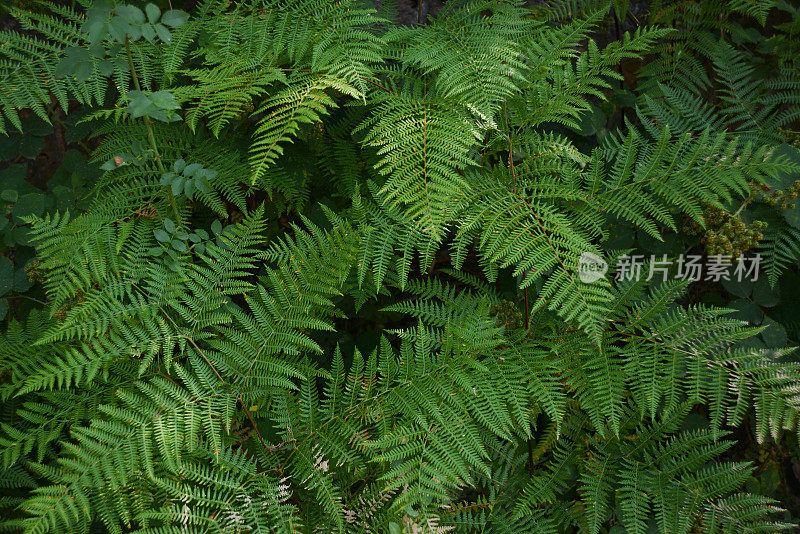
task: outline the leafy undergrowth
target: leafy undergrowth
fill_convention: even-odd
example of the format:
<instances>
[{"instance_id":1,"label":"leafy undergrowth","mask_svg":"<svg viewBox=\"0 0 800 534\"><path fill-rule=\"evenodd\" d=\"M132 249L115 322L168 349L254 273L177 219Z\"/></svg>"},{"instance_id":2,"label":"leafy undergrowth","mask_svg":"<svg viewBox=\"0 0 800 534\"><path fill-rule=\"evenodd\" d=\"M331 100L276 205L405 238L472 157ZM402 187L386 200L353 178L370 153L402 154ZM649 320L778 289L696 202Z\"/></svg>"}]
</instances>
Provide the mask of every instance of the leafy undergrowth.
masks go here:
<instances>
[{"instance_id":1,"label":"leafy undergrowth","mask_svg":"<svg viewBox=\"0 0 800 534\"><path fill-rule=\"evenodd\" d=\"M79 1L15 3L0 28L0 298L0 503L4 530L14 532L639 532L792 532L800 512L800 367L794 347L800 342L800 102L798 8L783 1L631 3L451 1L418 7L419 25L402 7L349 0L222 1L137 3ZM693 280L689 258L705 270Z\"/></svg>"}]
</instances>

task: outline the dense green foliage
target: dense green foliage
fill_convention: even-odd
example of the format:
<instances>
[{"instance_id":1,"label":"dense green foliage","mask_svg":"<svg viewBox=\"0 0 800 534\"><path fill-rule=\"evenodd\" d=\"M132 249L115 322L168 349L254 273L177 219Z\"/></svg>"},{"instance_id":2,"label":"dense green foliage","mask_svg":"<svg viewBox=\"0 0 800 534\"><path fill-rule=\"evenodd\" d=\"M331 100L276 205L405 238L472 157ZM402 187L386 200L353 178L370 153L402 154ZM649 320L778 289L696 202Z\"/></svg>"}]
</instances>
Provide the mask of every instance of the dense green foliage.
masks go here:
<instances>
[{"instance_id":1,"label":"dense green foliage","mask_svg":"<svg viewBox=\"0 0 800 534\"><path fill-rule=\"evenodd\" d=\"M588 533L773 532L795 528L781 493L740 450L749 445L791 447L800 431L800 366L797 361L800 239L798 120L800 116L799 10L782 1L653 2L648 20L601 47L597 41L615 16L625 22L628 2L568 2L547 8L514 1L451 0L423 25L395 24L392 7L354 0L203 0L188 13L163 6L79 0L71 8L43 1L12 9L20 28L0 32L0 131L3 137L2 193L0 287L4 331L0 344L0 479L5 530L31 532L584 532ZM689 250L734 257L761 255L762 277L754 281L615 280L612 273L589 282L577 272L582 254L613 261L626 253L675 257ZM30 172L46 142L59 146L59 166L38 182Z\"/></svg>"}]
</instances>

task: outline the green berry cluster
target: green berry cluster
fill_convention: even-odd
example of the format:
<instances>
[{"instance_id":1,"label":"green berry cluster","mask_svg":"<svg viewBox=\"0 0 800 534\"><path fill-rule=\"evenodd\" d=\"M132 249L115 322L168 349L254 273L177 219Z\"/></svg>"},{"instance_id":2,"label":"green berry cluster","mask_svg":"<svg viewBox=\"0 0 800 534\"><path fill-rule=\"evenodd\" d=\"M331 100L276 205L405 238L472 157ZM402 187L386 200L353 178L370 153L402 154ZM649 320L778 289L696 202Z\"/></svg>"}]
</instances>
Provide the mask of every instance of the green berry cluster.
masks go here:
<instances>
[{"instance_id":1,"label":"green berry cluster","mask_svg":"<svg viewBox=\"0 0 800 534\"><path fill-rule=\"evenodd\" d=\"M504 300L491 308L490 315L495 316L498 324L503 325L511 329L523 328L524 324L523 315L519 308L514 302L508 300Z\"/></svg>"},{"instance_id":2,"label":"green berry cluster","mask_svg":"<svg viewBox=\"0 0 800 534\"><path fill-rule=\"evenodd\" d=\"M28 277L29 281L34 282L43 283L45 280L44 272L42 269L42 260L31 260L23 267L27 277Z\"/></svg>"},{"instance_id":3,"label":"green berry cluster","mask_svg":"<svg viewBox=\"0 0 800 534\"><path fill-rule=\"evenodd\" d=\"M771 189L769 185L750 183L751 195L754 196L760 195L763 202L780 210L785 210L794 209L796 206L794 202L800 193L800 180L797 180L787 188L782 190L778 189Z\"/></svg>"},{"instance_id":4,"label":"green berry cluster","mask_svg":"<svg viewBox=\"0 0 800 534\"><path fill-rule=\"evenodd\" d=\"M706 234L705 238L706 250L709 255L718 255L738 257L745 252L758 246L758 245L765 235L760 231L767 227L767 223L763 221L756 221L749 227L740 220L735 220L731 219L725 223L716 230L709 230Z\"/></svg>"},{"instance_id":5,"label":"green berry cluster","mask_svg":"<svg viewBox=\"0 0 800 534\"><path fill-rule=\"evenodd\" d=\"M745 224L737 214L732 214L716 206L708 205L704 208L703 218L706 224L705 234L700 241L705 244L707 254L711 256L717 255L738 257L747 251L758 246L759 242L765 237L762 231L767 227L767 223L759 220L755 221L750 225ZM703 228L693 221L683 229L689 234L698 235L702 233Z\"/></svg>"}]
</instances>

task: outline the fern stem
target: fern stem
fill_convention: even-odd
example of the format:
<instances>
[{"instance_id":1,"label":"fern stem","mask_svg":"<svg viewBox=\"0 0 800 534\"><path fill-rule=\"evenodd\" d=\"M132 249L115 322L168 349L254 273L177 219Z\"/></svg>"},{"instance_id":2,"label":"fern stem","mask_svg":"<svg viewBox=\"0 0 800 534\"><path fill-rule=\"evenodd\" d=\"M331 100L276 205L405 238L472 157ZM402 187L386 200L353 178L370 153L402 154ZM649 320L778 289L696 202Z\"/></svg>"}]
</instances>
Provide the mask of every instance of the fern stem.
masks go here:
<instances>
[{"instance_id":1,"label":"fern stem","mask_svg":"<svg viewBox=\"0 0 800 534\"><path fill-rule=\"evenodd\" d=\"M206 362L222 384L227 384L226 380L225 380L203 351L196 343L192 337L184 335L183 337L194 347L202 358ZM237 395L237 400L242 407L250 422L262 446L268 449L268 446L262 436L254 420L249 412L249 408L243 401L241 394ZM177 329L179 327L175 322L166 312L164 315Z\"/></svg>"},{"instance_id":2,"label":"fern stem","mask_svg":"<svg viewBox=\"0 0 800 534\"><path fill-rule=\"evenodd\" d=\"M735 218L739 216L744 209L746 207L747 207L754 198L752 195L749 195L738 209L732 216Z\"/></svg>"},{"instance_id":3,"label":"fern stem","mask_svg":"<svg viewBox=\"0 0 800 534\"><path fill-rule=\"evenodd\" d=\"M149 142L154 153L156 164L161 174L165 174L165 169L161 160L154 134L151 125L151 119L146 113L143 117ZM141 87L137 73L132 58L132 54L128 39L125 40L126 55L136 91L141 91ZM165 185L165 189L176 219L176 224L180 227L181 219L175 198L170 187Z\"/></svg>"},{"instance_id":4,"label":"fern stem","mask_svg":"<svg viewBox=\"0 0 800 534\"><path fill-rule=\"evenodd\" d=\"M528 450L528 467L530 475L532 476L535 474L534 463L535 462L534 455L533 440L528 438L527 442Z\"/></svg>"},{"instance_id":5,"label":"fern stem","mask_svg":"<svg viewBox=\"0 0 800 534\"><path fill-rule=\"evenodd\" d=\"M529 449L529 458L531 462L530 468L533 473L534 462L538 461L544 453L548 451L556 441L558 433L558 426L555 421L551 421L545 430L535 447ZM529 448L531 445L531 440L529 440Z\"/></svg>"},{"instance_id":6,"label":"fern stem","mask_svg":"<svg viewBox=\"0 0 800 534\"><path fill-rule=\"evenodd\" d=\"M369 83L391 94L395 94L394 91L393 91L374 81L370 79L365 77L361 77L360 79Z\"/></svg>"},{"instance_id":7,"label":"fern stem","mask_svg":"<svg viewBox=\"0 0 800 534\"><path fill-rule=\"evenodd\" d=\"M237 399L242 406L243 410L247 416L257 436L259 441L264 448L267 449L269 448L262 436L251 414L248 406L246 406L240 394Z\"/></svg>"},{"instance_id":8,"label":"fern stem","mask_svg":"<svg viewBox=\"0 0 800 534\"><path fill-rule=\"evenodd\" d=\"M517 191L516 174L513 158L513 141L509 130L507 136L509 145L508 160L508 165L511 171L512 179L512 190L515 195ZM526 333L529 327L529 310L528 291L526 286L523 290L524 302L524 324ZM534 474L534 457L533 442L531 438L527 440L528 449L529 471L532 477ZM504 104L503 108L507 131L509 126L507 112L507 108ZM527 278L527 270L523 270L523 276Z\"/></svg>"},{"instance_id":9,"label":"fern stem","mask_svg":"<svg viewBox=\"0 0 800 534\"><path fill-rule=\"evenodd\" d=\"M512 176L512 190L515 195L517 191L516 182L516 173L513 158L513 141L510 132L508 132L507 137L509 144L508 163ZM524 313L524 321L525 329L527 330L529 326L529 309L528 290L526 286L523 290L525 308ZM509 127L506 106L504 105L504 114L507 130ZM527 278L527 270L523 271L523 276Z\"/></svg>"},{"instance_id":10,"label":"fern stem","mask_svg":"<svg viewBox=\"0 0 800 534\"><path fill-rule=\"evenodd\" d=\"M529 325L529 311L528 290L526 286L523 290L524 300L525 305L524 322L526 330L528 329Z\"/></svg>"},{"instance_id":11,"label":"fern stem","mask_svg":"<svg viewBox=\"0 0 800 534\"><path fill-rule=\"evenodd\" d=\"M615 36L618 42L621 40L620 21L617 15L616 7L612 7L613 18L614 22ZM617 67L617 68L621 77L619 81L620 89L623 90L625 89L625 83L622 63L621 60Z\"/></svg>"}]
</instances>

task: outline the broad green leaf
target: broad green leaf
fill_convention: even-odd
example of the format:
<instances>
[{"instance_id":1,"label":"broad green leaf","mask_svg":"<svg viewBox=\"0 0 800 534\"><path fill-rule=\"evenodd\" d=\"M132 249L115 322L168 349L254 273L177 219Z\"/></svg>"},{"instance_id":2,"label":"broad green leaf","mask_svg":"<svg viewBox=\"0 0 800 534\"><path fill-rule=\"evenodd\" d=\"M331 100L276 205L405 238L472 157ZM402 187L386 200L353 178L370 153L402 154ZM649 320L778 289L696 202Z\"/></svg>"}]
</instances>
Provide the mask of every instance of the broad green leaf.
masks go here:
<instances>
[{"instance_id":1,"label":"broad green leaf","mask_svg":"<svg viewBox=\"0 0 800 534\"><path fill-rule=\"evenodd\" d=\"M752 298L754 302L760 306L771 307L777 304L779 300L779 295L777 289L772 289L766 277L762 276L757 281L753 283L753 291Z\"/></svg>"},{"instance_id":2,"label":"broad green leaf","mask_svg":"<svg viewBox=\"0 0 800 534\"><path fill-rule=\"evenodd\" d=\"M148 21L152 24L156 23L161 15L161 11L159 7L152 3L148 3L145 7L145 11L147 16Z\"/></svg>"},{"instance_id":3,"label":"broad green leaf","mask_svg":"<svg viewBox=\"0 0 800 534\"><path fill-rule=\"evenodd\" d=\"M8 258L4 256L0 256L0 296L8 294L12 291L14 280L14 266L12 261Z\"/></svg>"},{"instance_id":4,"label":"broad green leaf","mask_svg":"<svg viewBox=\"0 0 800 534\"><path fill-rule=\"evenodd\" d=\"M171 110L180 109L180 105L175 100L175 95L168 91L158 91L150 94L149 97L150 102L155 106L161 109L166 109Z\"/></svg>"},{"instance_id":5,"label":"broad green leaf","mask_svg":"<svg viewBox=\"0 0 800 534\"><path fill-rule=\"evenodd\" d=\"M37 116L34 116L23 122L23 129L26 134L30 134L36 136L46 136L51 135L54 131L53 125L43 120Z\"/></svg>"},{"instance_id":6,"label":"broad green leaf","mask_svg":"<svg viewBox=\"0 0 800 534\"><path fill-rule=\"evenodd\" d=\"M743 277L742 280L733 279L727 280L722 280L721 282L724 288L730 293L738 297L745 298L749 297L752 291L753 286L753 282L748 278Z\"/></svg>"},{"instance_id":7,"label":"broad green leaf","mask_svg":"<svg viewBox=\"0 0 800 534\"><path fill-rule=\"evenodd\" d=\"M0 161L12 160L17 156L22 138L23 137L19 134L14 133L9 135L0 135Z\"/></svg>"},{"instance_id":8,"label":"broad green leaf","mask_svg":"<svg viewBox=\"0 0 800 534\"><path fill-rule=\"evenodd\" d=\"M769 317L765 317L763 324L767 327L761 334L762 337L766 346L770 348L781 348L786 347L788 341L788 337L786 329L781 323L777 322Z\"/></svg>"},{"instance_id":9,"label":"broad green leaf","mask_svg":"<svg viewBox=\"0 0 800 534\"><path fill-rule=\"evenodd\" d=\"M190 180L186 180L186 181L184 185L184 192L186 196L190 199L193 199L195 190L196 180Z\"/></svg>"},{"instance_id":10,"label":"broad green leaf","mask_svg":"<svg viewBox=\"0 0 800 534\"><path fill-rule=\"evenodd\" d=\"M109 26L106 20L94 20L86 26L85 31L88 35L88 39L89 43L93 44L101 42L109 31Z\"/></svg>"},{"instance_id":11,"label":"broad green leaf","mask_svg":"<svg viewBox=\"0 0 800 534\"><path fill-rule=\"evenodd\" d=\"M148 114L152 106L150 100L146 94L141 91L135 90L131 90L126 94L129 100L128 111L134 119Z\"/></svg>"},{"instance_id":12,"label":"broad green leaf","mask_svg":"<svg viewBox=\"0 0 800 534\"><path fill-rule=\"evenodd\" d=\"M116 7L114 10L115 14L123 18L127 22L132 25L139 25L146 22L146 18L144 12L136 6L130 5L122 5Z\"/></svg>"},{"instance_id":13,"label":"broad green leaf","mask_svg":"<svg viewBox=\"0 0 800 534\"><path fill-rule=\"evenodd\" d=\"M194 180L194 184L197 190L205 194L209 193L211 189L209 184L206 179L198 178Z\"/></svg>"},{"instance_id":14,"label":"broad green leaf","mask_svg":"<svg viewBox=\"0 0 800 534\"><path fill-rule=\"evenodd\" d=\"M171 188L173 195L180 195L184 189L185 182L186 182L184 178L180 176L176 176L176 177L171 183Z\"/></svg>"},{"instance_id":15,"label":"broad green leaf","mask_svg":"<svg viewBox=\"0 0 800 534\"><path fill-rule=\"evenodd\" d=\"M186 166L183 170L183 175L187 177L193 177L201 168L202 170L202 165L197 163L193 163Z\"/></svg>"},{"instance_id":16,"label":"broad green leaf","mask_svg":"<svg viewBox=\"0 0 800 534\"><path fill-rule=\"evenodd\" d=\"M20 146L20 152L26 159L35 159L42 151L45 147L45 140L41 137L28 134L23 134Z\"/></svg>"},{"instance_id":17,"label":"broad green leaf","mask_svg":"<svg viewBox=\"0 0 800 534\"><path fill-rule=\"evenodd\" d=\"M114 40L120 43L125 43L131 28L130 24L118 17L114 17L108 24L108 30Z\"/></svg>"},{"instance_id":18,"label":"broad green leaf","mask_svg":"<svg viewBox=\"0 0 800 534\"><path fill-rule=\"evenodd\" d=\"M189 14L181 10L170 10L165 12L161 18L160 22L165 25L172 27L178 27L184 24L189 18Z\"/></svg>"},{"instance_id":19,"label":"broad green leaf","mask_svg":"<svg viewBox=\"0 0 800 534\"><path fill-rule=\"evenodd\" d=\"M25 226L17 226L13 231L13 241L20 245L25 246L32 246L31 237L29 227Z\"/></svg>"},{"instance_id":20,"label":"broad green leaf","mask_svg":"<svg viewBox=\"0 0 800 534\"><path fill-rule=\"evenodd\" d=\"M14 222L19 225L26 223L21 218L29 215L42 216L46 205L46 198L44 194L38 193L33 193L20 196L14 205L12 212L14 217Z\"/></svg>"},{"instance_id":21,"label":"broad green leaf","mask_svg":"<svg viewBox=\"0 0 800 534\"><path fill-rule=\"evenodd\" d=\"M142 36L149 42L153 44L156 33L154 27L150 24L144 24L141 27Z\"/></svg>"},{"instance_id":22,"label":"broad green leaf","mask_svg":"<svg viewBox=\"0 0 800 534\"><path fill-rule=\"evenodd\" d=\"M15 271L13 281L13 290L16 292L24 292L29 290L33 285L31 281L30 281L24 268L20 268Z\"/></svg>"},{"instance_id":23,"label":"broad green leaf","mask_svg":"<svg viewBox=\"0 0 800 534\"><path fill-rule=\"evenodd\" d=\"M745 321L753 325L759 325L763 319L764 314L760 307L748 300L744 299L736 299L725 307L735 309L737 311L729 316L744 321Z\"/></svg>"},{"instance_id":24,"label":"broad green leaf","mask_svg":"<svg viewBox=\"0 0 800 534\"><path fill-rule=\"evenodd\" d=\"M159 38L163 43L167 44L171 43L171 34L169 30L162 24L155 24L154 27L156 33Z\"/></svg>"}]
</instances>

